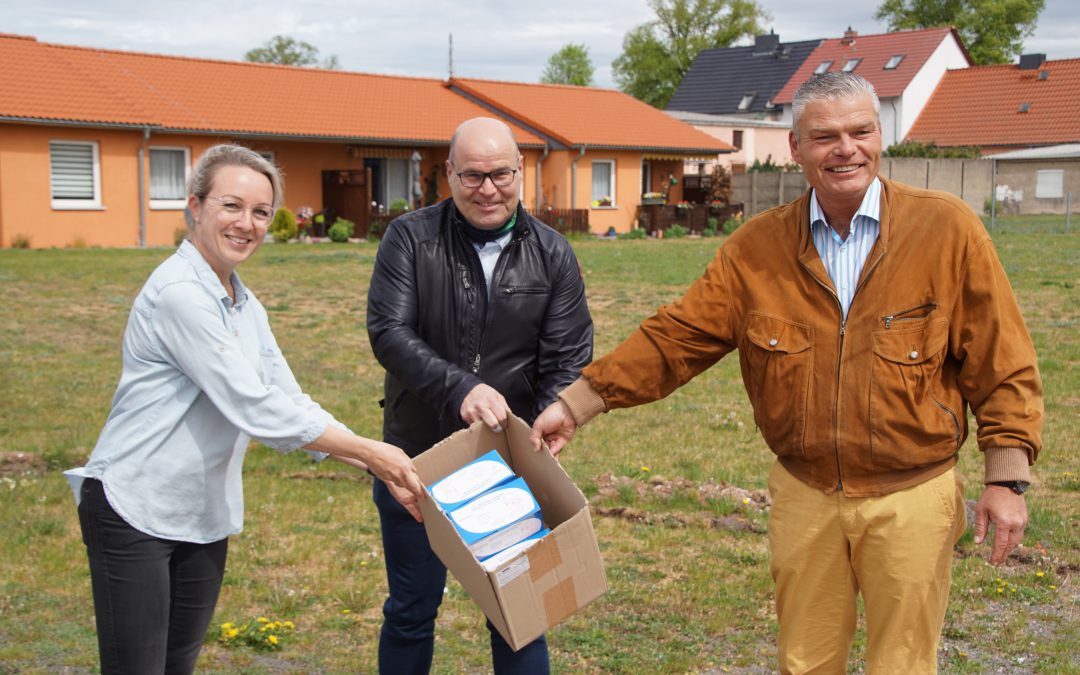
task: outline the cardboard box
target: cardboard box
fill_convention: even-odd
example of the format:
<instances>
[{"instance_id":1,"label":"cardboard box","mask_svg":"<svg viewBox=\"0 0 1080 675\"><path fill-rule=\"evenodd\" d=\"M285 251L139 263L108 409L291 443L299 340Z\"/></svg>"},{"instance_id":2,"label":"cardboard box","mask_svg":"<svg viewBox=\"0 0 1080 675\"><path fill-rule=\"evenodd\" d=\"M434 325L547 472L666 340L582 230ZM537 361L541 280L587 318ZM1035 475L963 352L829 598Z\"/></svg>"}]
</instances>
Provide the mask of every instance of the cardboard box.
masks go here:
<instances>
[{"instance_id":1,"label":"cardboard box","mask_svg":"<svg viewBox=\"0 0 1080 675\"><path fill-rule=\"evenodd\" d=\"M448 512L448 516L469 549L477 558L483 560L527 538L543 529L541 509L523 478L518 478L493 488L454 510Z\"/></svg>"},{"instance_id":2,"label":"cardboard box","mask_svg":"<svg viewBox=\"0 0 1080 675\"><path fill-rule=\"evenodd\" d=\"M420 503L432 549L462 585L511 647L517 651L607 591L607 583L586 499L562 468L547 452L535 452L529 441L530 428L519 418L510 418L501 433L496 434L478 421L468 429L457 432L413 460L423 483L429 485L494 448L518 476L524 478L540 506L550 534L494 570L487 571L470 551L444 512L429 498Z\"/></svg>"},{"instance_id":3,"label":"cardboard box","mask_svg":"<svg viewBox=\"0 0 1080 675\"><path fill-rule=\"evenodd\" d=\"M428 492L444 511L452 511L485 492L499 485L515 479L513 472L496 450L492 450L428 487Z\"/></svg>"},{"instance_id":4,"label":"cardboard box","mask_svg":"<svg viewBox=\"0 0 1080 675\"><path fill-rule=\"evenodd\" d=\"M519 542L491 556L485 558L481 558L481 566L487 571L495 571L503 567L514 558L540 540L550 532L549 528L545 527L539 531Z\"/></svg>"}]
</instances>

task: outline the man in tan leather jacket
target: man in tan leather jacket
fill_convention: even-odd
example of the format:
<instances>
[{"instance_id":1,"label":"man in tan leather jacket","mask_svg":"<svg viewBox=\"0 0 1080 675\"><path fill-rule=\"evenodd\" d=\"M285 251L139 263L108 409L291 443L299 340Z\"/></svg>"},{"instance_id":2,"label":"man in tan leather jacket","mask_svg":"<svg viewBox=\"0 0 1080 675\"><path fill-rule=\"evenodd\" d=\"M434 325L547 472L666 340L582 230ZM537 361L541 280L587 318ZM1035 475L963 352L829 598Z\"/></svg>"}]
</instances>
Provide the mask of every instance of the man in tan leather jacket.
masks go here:
<instances>
[{"instance_id":1,"label":"man in tan leather jacket","mask_svg":"<svg viewBox=\"0 0 1080 675\"><path fill-rule=\"evenodd\" d=\"M862 594L866 608L868 673L935 673L936 653L948 597L953 546L966 526L963 493L953 467L967 434L967 407L975 412L978 446L985 456L984 490L976 508L975 541L981 544L993 523L992 564L1000 564L1021 540L1028 517L1023 492L1041 445L1042 391L1034 349L994 246L978 217L960 200L946 193L911 188L877 176L882 146L877 98L871 84L851 73L829 73L809 79L795 94L790 146L812 189L801 198L751 219L726 240L705 272L677 301L661 308L610 354L590 365L534 423L533 442L557 454L579 427L601 412L661 399L735 349L758 427L777 458L768 480L772 499L769 536L779 627L779 663L782 673L843 672L856 623L856 596Z\"/></svg>"}]
</instances>

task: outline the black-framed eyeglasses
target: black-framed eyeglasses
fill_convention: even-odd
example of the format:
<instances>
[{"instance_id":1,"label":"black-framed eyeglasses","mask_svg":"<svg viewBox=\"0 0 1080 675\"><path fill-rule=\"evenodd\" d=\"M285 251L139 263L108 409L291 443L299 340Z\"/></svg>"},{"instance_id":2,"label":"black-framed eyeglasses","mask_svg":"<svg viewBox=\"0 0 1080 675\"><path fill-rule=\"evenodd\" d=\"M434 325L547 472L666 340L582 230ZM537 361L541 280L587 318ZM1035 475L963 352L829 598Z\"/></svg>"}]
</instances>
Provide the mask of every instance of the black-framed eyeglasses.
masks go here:
<instances>
[{"instance_id":1,"label":"black-framed eyeglasses","mask_svg":"<svg viewBox=\"0 0 1080 675\"><path fill-rule=\"evenodd\" d=\"M231 215L240 215L246 210L250 210L252 220L261 224L265 224L271 221L275 214L275 209L267 205L257 205L253 206L248 209L240 199L229 195L223 196L206 195L205 199L213 199L221 206L222 210Z\"/></svg>"},{"instance_id":2,"label":"black-framed eyeglasses","mask_svg":"<svg viewBox=\"0 0 1080 675\"><path fill-rule=\"evenodd\" d=\"M499 169L489 172L465 171L456 173L459 180L464 187L472 189L481 187L486 179L490 179L492 183L495 187L505 187L512 184L516 176L517 170L511 169Z\"/></svg>"}]
</instances>

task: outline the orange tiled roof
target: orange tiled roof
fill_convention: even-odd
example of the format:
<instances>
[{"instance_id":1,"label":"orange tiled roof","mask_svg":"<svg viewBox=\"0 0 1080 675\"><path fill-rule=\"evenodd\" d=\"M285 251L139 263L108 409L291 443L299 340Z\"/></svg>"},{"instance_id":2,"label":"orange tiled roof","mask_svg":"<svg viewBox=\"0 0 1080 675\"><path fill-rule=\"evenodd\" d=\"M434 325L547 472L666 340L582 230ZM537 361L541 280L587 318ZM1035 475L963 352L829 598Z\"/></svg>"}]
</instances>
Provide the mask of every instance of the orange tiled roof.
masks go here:
<instances>
[{"instance_id":1,"label":"orange tiled roof","mask_svg":"<svg viewBox=\"0 0 1080 675\"><path fill-rule=\"evenodd\" d=\"M1019 146L1061 144L1080 141L1080 58L1045 62L1036 70L1020 70L1016 64L988 65L947 72L907 135L908 139L936 143L943 146L973 145L984 146ZM1025 102L1028 106L1027 112L1019 112Z\"/></svg>"},{"instance_id":2,"label":"orange tiled roof","mask_svg":"<svg viewBox=\"0 0 1080 675\"><path fill-rule=\"evenodd\" d=\"M0 34L0 118L107 125L153 126L168 130L322 138L361 139L367 141L447 143L458 123L471 117L491 113L443 86L442 80L356 73L104 50L42 43L32 38ZM541 146L544 141L526 129L514 128L519 144Z\"/></svg>"},{"instance_id":3,"label":"orange tiled roof","mask_svg":"<svg viewBox=\"0 0 1080 675\"><path fill-rule=\"evenodd\" d=\"M862 58L854 72L868 80L875 88L880 98L899 97L935 50L951 34L967 56L962 42L952 28L936 28L871 35L858 35L847 45L843 37L823 41L807 58L772 101L778 104L790 104L797 88L810 77L822 62L832 61L829 72L840 71L850 59ZM893 56L903 54L904 58L895 69L885 70L884 66Z\"/></svg>"},{"instance_id":4,"label":"orange tiled roof","mask_svg":"<svg viewBox=\"0 0 1080 675\"><path fill-rule=\"evenodd\" d=\"M636 149L682 154L731 152L734 148L620 91L593 87L532 84L457 78L448 81L447 86L502 110L523 124L567 146L589 146Z\"/></svg>"}]
</instances>

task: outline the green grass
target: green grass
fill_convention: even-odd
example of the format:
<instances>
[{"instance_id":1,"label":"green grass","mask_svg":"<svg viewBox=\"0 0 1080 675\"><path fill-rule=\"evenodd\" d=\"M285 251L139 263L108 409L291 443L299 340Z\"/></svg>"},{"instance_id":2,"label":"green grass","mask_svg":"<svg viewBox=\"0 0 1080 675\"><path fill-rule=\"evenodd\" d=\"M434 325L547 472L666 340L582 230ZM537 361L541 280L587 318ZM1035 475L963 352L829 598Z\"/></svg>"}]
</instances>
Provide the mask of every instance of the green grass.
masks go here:
<instances>
[{"instance_id":1,"label":"green grass","mask_svg":"<svg viewBox=\"0 0 1080 675\"><path fill-rule=\"evenodd\" d=\"M732 356L662 402L597 418L563 454L563 465L594 503L594 520L611 590L549 635L555 672L772 672L775 625L763 510L717 491L725 482L757 495L763 489L772 457L760 439ZM0 476L0 672L94 672L96 647L87 568L72 498L58 470L84 462L106 416L119 372L119 344L130 303L148 274L171 250L0 250L0 397L0 451L21 451L43 456L47 472ZM1039 352L1047 392L1046 451L1035 468L1026 547L1003 568L991 568L968 534L959 545L940 661L943 672L1080 672L1080 601L1075 584L1080 567L1080 471L1075 467L1080 431L1080 236L1030 218L1000 222L994 236ZM225 582L199 672L373 672L385 582L378 526L367 477L331 461L314 466L300 452L283 456L256 446L245 466L246 530L232 539ZM365 333L366 291L375 245L268 245L240 271L268 308L277 338L305 389L359 433L376 436L380 429L381 370L372 357ZM603 241L575 240L597 328L596 353L606 353L658 305L677 296L706 266L722 239ZM435 672L487 672L490 666L484 618L452 578L439 621ZM297 624L279 653L226 648L216 642L217 625L262 615ZM970 441L960 464L970 498L977 497L982 460ZM853 648L853 666L860 669L865 640L860 633Z\"/></svg>"}]
</instances>

